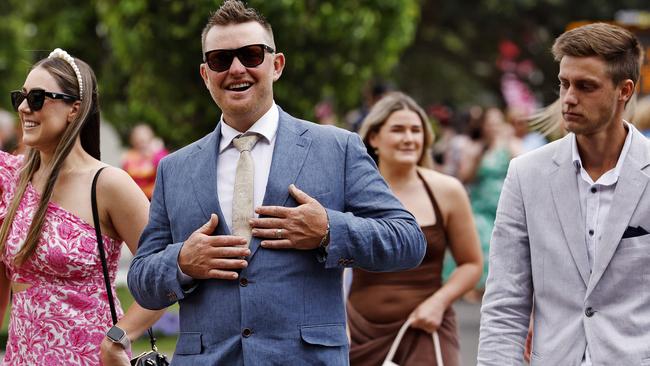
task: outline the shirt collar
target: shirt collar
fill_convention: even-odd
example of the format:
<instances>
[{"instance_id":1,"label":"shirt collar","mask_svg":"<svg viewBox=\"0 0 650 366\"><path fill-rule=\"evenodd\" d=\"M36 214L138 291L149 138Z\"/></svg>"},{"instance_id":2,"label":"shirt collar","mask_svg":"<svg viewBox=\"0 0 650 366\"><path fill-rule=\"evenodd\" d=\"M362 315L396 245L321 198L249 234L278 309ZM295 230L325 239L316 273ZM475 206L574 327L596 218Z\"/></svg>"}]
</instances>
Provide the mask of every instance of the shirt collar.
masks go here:
<instances>
[{"instance_id":1,"label":"shirt collar","mask_svg":"<svg viewBox=\"0 0 650 366\"><path fill-rule=\"evenodd\" d=\"M258 120L243 134L225 123L222 115L220 119L221 135L219 150L219 154L232 145L232 140L240 135L249 135L254 133L262 136L262 140L266 140L269 144L275 137L279 123L279 110L274 101L269 110Z\"/></svg>"},{"instance_id":2,"label":"shirt collar","mask_svg":"<svg viewBox=\"0 0 650 366\"><path fill-rule=\"evenodd\" d=\"M624 121L627 130L627 134L625 139L624 144L616 164L615 167L604 174L597 180L598 183L604 185L611 185L617 182L624 161L630 148L631 140L633 126L626 121ZM576 172L580 172L583 178L593 185L594 183L583 168L577 145L576 137L575 134L571 133L572 155L572 161L576 169Z\"/></svg>"}]
</instances>

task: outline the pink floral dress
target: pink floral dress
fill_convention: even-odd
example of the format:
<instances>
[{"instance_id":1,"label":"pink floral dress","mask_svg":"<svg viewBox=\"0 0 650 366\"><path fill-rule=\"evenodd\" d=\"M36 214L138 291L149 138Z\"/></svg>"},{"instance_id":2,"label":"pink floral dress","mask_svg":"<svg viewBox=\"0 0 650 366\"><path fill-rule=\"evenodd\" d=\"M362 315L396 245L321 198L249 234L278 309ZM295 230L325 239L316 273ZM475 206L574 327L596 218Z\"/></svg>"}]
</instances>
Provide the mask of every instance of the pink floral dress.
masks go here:
<instances>
[{"instance_id":1,"label":"pink floral dress","mask_svg":"<svg viewBox=\"0 0 650 366\"><path fill-rule=\"evenodd\" d=\"M33 256L20 267L15 266L13 261L25 239L39 200L39 193L29 184L14 219L4 253L0 253L0 258L5 265L7 277L14 282L32 284L28 289L13 294L8 338L3 365L99 365L99 346L106 332L112 324L97 246L94 227L80 218L51 202L48 207L38 246ZM4 219L15 190L23 159L0 151L0 223ZM115 280L122 243L104 235L103 240L106 251L111 283ZM117 308L119 318L123 314L118 301ZM90 196L90 192L79 192Z\"/></svg>"}]
</instances>

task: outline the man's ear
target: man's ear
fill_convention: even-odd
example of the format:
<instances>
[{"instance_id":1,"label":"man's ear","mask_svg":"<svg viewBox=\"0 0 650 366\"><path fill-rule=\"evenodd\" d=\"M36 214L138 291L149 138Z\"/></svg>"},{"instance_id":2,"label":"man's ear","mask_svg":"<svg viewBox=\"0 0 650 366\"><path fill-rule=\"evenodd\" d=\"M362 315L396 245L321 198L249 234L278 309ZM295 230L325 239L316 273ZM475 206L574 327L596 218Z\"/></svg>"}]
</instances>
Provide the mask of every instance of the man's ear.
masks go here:
<instances>
[{"instance_id":1,"label":"man's ear","mask_svg":"<svg viewBox=\"0 0 650 366\"><path fill-rule=\"evenodd\" d=\"M633 81L629 79L624 80L620 83L622 84L621 89L619 96L619 100L626 102L630 100L630 99L634 93L635 89L635 85Z\"/></svg>"},{"instance_id":2,"label":"man's ear","mask_svg":"<svg viewBox=\"0 0 650 366\"><path fill-rule=\"evenodd\" d=\"M69 113L68 115L67 122L69 123L73 122L76 118L79 112L81 101L78 101L78 100L73 103Z\"/></svg>"},{"instance_id":3,"label":"man's ear","mask_svg":"<svg viewBox=\"0 0 650 366\"><path fill-rule=\"evenodd\" d=\"M206 63L202 63L201 65L200 63L200 74L203 80L207 88L208 86L208 76L207 65Z\"/></svg>"},{"instance_id":4,"label":"man's ear","mask_svg":"<svg viewBox=\"0 0 650 366\"><path fill-rule=\"evenodd\" d=\"M285 58L283 54L284 53L276 53L274 56L273 64L274 68L273 81L277 81L280 77L284 68L285 64Z\"/></svg>"}]
</instances>

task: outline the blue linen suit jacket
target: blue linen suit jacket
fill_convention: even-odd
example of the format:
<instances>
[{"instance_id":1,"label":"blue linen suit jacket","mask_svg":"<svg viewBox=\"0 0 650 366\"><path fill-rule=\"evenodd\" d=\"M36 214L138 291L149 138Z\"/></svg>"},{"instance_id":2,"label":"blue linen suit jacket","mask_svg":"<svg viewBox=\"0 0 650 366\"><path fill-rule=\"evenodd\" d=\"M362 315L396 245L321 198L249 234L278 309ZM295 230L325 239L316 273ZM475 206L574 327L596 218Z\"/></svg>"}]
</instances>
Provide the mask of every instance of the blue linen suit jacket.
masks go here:
<instances>
[{"instance_id":1,"label":"blue linen suit jacket","mask_svg":"<svg viewBox=\"0 0 650 366\"><path fill-rule=\"evenodd\" d=\"M215 213L220 217L215 235L230 235L218 202L216 174L220 127L200 140L163 159L159 165L148 225L145 229L128 275L129 288L138 303L149 309L162 309L178 301L180 308L180 333L173 360L175 365L348 365L348 343L345 326L346 319L342 289L342 271L344 267L358 267L372 271L396 271L415 267L422 261L426 247L425 239L413 217L390 192L358 135L333 127L327 127L296 119L280 110L280 118L268 181L263 204L293 207L297 204L287 191L292 183L326 207L331 229L331 236L327 259L323 263L316 250L271 250L260 247L260 239L251 240L248 268L241 270L239 281L217 280L199 280L191 291L184 291L178 279L177 258L183 242Z\"/></svg>"}]
</instances>

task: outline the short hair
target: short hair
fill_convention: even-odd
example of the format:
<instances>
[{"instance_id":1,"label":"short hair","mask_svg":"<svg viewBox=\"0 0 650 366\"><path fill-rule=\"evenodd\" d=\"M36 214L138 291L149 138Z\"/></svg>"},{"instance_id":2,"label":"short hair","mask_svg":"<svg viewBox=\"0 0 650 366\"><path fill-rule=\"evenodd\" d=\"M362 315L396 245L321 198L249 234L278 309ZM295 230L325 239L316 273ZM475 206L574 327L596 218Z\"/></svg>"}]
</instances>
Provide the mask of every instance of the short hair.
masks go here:
<instances>
[{"instance_id":1,"label":"short hair","mask_svg":"<svg viewBox=\"0 0 650 366\"><path fill-rule=\"evenodd\" d=\"M418 166L429 168L433 168L433 163L431 149L434 138L433 130L425 112L411 97L401 92L389 92L378 101L373 106L363 121L359 133L371 157L378 165L378 157L374 150L370 144L370 138L377 133L393 113L402 110L409 110L417 114L421 121L424 133L424 141L422 154L418 162Z\"/></svg>"},{"instance_id":2,"label":"short hair","mask_svg":"<svg viewBox=\"0 0 650 366\"><path fill-rule=\"evenodd\" d=\"M636 85L639 81L641 60L643 53L639 40L629 31L616 25L601 23L593 23L573 29L564 33L557 38L552 48L552 52L556 61L560 61L564 56L583 57L597 56L602 58L606 62L611 79L616 84L629 78Z\"/></svg>"},{"instance_id":3,"label":"short hair","mask_svg":"<svg viewBox=\"0 0 650 366\"><path fill-rule=\"evenodd\" d=\"M205 41L208 33L213 26L224 26L234 24L240 24L250 22L258 22L269 34L272 47L275 48L272 28L269 22L255 9L247 6L242 2L238 0L226 0L215 12L211 14L202 32L201 39L203 52L204 51Z\"/></svg>"}]
</instances>

